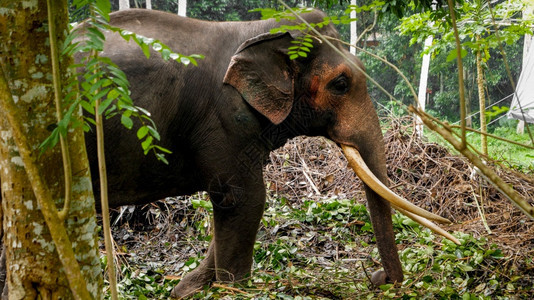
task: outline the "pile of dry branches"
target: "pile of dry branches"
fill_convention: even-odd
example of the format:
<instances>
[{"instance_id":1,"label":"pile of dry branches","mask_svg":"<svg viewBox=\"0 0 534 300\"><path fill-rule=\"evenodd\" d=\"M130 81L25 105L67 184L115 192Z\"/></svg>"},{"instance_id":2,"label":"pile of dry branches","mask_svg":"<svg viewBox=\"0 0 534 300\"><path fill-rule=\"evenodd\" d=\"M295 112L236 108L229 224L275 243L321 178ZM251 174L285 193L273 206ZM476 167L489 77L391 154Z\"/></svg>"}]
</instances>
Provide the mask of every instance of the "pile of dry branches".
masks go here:
<instances>
[{"instance_id":1,"label":"pile of dry branches","mask_svg":"<svg viewBox=\"0 0 534 300\"><path fill-rule=\"evenodd\" d=\"M525 256L534 253L534 221L530 220L499 192L480 177L465 158L453 154L446 148L437 144L425 142L413 133L411 123L397 119L389 121L391 125L385 136L389 183L393 190L413 203L452 220L455 224L446 229L473 233L476 236L486 236L506 251L514 252L521 248ZM348 167L341 151L335 144L323 138L295 138L277 151L271 154L271 163L266 166L265 179L271 193L295 201L304 197L317 199L332 197L364 199L360 181ZM533 203L534 195L534 177L496 166L496 170L503 179Z\"/></svg>"}]
</instances>

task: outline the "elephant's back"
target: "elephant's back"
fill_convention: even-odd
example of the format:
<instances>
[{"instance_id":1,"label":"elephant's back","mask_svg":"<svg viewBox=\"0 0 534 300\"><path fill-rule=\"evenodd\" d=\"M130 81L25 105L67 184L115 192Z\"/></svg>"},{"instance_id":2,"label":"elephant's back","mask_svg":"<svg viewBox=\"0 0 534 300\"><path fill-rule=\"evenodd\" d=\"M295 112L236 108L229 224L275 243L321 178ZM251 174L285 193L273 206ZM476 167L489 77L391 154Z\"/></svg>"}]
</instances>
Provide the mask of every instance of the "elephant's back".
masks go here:
<instances>
[{"instance_id":1,"label":"elephant's back","mask_svg":"<svg viewBox=\"0 0 534 300\"><path fill-rule=\"evenodd\" d=\"M188 54L187 51L197 51L210 48L208 42L204 37L214 30L217 31L220 26L215 22L204 21L195 19L182 17L177 15L161 11L140 9L131 9L117 12L110 14L110 25L118 27L124 30L127 30L142 36L159 40L168 46L174 51L179 53Z\"/></svg>"},{"instance_id":2,"label":"elephant's back","mask_svg":"<svg viewBox=\"0 0 534 300\"><path fill-rule=\"evenodd\" d=\"M248 39L262 33L268 32L270 28L269 21L233 22L215 22L183 17L171 13L159 11L142 9L130 9L110 14L110 24L119 28L130 31L142 36L159 40L166 45L170 47L172 51L185 55L200 54L205 56L205 60L212 65L217 62L223 64L228 62L240 45ZM122 38L115 34L108 34L111 43L117 46Z\"/></svg>"}]
</instances>

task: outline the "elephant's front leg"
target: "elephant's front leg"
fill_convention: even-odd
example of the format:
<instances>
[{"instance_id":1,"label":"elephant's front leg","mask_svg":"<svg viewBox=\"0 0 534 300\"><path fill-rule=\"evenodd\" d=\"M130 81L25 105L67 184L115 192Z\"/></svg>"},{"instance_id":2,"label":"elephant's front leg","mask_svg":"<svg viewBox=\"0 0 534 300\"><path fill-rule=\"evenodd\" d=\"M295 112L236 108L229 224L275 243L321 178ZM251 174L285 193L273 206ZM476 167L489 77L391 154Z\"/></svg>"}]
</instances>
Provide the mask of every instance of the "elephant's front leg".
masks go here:
<instances>
[{"instance_id":1,"label":"elephant's front leg","mask_svg":"<svg viewBox=\"0 0 534 300\"><path fill-rule=\"evenodd\" d=\"M171 297L180 299L191 295L202 289L203 286L209 283L215 279L215 274L214 251L214 246L213 241L209 247L204 260L202 260L199 266L185 276L181 280L177 286L175 286L171 294Z\"/></svg>"},{"instance_id":2,"label":"elephant's front leg","mask_svg":"<svg viewBox=\"0 0 534 300\"><path fill-rule=\"evenodd\" d=\"M172 293L172 297L180 298L191 295L213 280L228 282L233 282L241 280L250 273L252 264L254 244L265 204L265 189L262 180L261 184L247 185L245 189L226 186L225 192L210 192L210 197L214 206L213 235L206 257L198 267L190 273L186 275L174 289Z\"/></svg>"}]
</instances>

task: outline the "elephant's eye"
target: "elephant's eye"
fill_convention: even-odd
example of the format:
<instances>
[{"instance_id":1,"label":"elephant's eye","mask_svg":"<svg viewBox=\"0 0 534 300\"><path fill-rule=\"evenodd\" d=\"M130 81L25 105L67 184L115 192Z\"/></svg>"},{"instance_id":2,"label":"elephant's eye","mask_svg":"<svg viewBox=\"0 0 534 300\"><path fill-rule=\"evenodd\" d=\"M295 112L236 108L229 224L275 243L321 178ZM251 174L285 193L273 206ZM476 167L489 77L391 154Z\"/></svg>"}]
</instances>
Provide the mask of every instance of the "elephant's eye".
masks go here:
<instances>
[{"instance_id":1,"label":"elephant's eye","mask_svg":"<svg viewBox=\"0 0 534 300\"><path fill-rule=\"evenodd\" d=\"M349 83L348 79L344 73L333 80L328 84L328 88L334 93L340 95L346 94L349 90Z\"/></svg>"}]
</instances>

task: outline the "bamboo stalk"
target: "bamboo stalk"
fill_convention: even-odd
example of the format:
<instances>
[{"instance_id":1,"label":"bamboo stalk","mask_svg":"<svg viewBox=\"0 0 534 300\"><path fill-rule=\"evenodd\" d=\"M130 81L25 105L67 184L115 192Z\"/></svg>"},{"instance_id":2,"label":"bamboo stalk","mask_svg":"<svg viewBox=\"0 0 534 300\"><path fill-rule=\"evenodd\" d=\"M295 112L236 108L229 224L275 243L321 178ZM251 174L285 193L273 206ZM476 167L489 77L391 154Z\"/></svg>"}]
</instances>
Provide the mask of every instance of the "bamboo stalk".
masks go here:
<instances>
[{"instance_id":1,"label":"bamboo stalk","mask_svg":"<svg viewBox=\"0 0 534 300\"><path fill-rule=\"evenodd\" d=\"M461 49L462 49L457 26L456 22L456 18L454 10L454 4L452 0L448 0L448 5L455 38L457 55L458 73L459 91L460 101L461 135L461 140L460 149L466 149L466 115L465 94L463 72L463 66L461 53Z\"/></svg>"},{"instance_id":2,"label":"bamboo stalk","mask_svg":"<svg viewBox=\"0 0 534 300\"><path fill-rule=\"evenodd\" d=\"M103 118L99 112L100 99L96 99L95 104L95 116L97 145L98 167L100 182L100 192L103 226L103 232L106 252L108 273L108 279L110 284L111 298L114 300L118 300L117 285L117 281L114 260L114 247L111 238L111 234L109 214L108 189L104 145ZM94 92L98 94L98 90Z\"/></svg>"},{"instance_id":3,"label":"bamboo stalk","mask_svg":"<svg viewBox=\"0 0 534 300\"><path fill-rule=\"evenodd\" d=\"M482 50L478 49L476 53L477 82L479 103L480 119L480 130L483 134L481 136L481 145L482 153L487 156L488 152L487 138L485 134L487 131L486 118L485 114L486 106L484 86L484 78L482 64ZM478 42L480 39L480 35L476 35L476 41Z\"/></svg>"}]
</instances>

